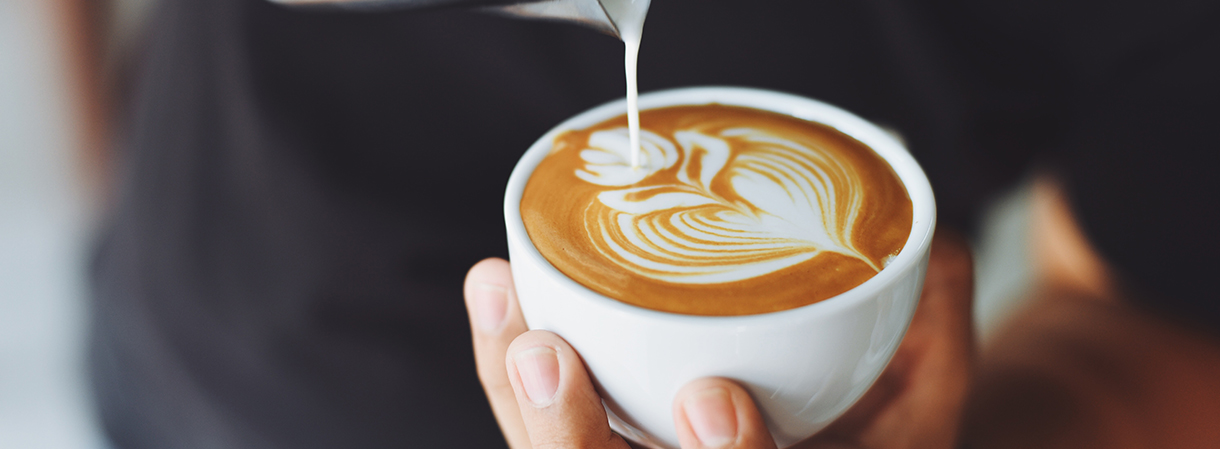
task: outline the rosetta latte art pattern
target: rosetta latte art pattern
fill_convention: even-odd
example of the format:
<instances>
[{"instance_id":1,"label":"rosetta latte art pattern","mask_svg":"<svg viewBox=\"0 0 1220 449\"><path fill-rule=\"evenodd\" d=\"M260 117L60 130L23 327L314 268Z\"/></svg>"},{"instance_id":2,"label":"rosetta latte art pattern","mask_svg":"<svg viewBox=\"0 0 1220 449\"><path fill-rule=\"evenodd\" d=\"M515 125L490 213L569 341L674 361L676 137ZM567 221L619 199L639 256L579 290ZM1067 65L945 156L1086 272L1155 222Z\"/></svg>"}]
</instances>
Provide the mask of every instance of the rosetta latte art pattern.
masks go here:
<instances>
[{"instance_id":1,"label":"rosetta latte art pattern","mask_svg":"<svg viewBox=\"0 0 1220 449\"><path fill-rule=\"evenodd\" d=\"M853 168L814 146L805 145L754 128L740 127L715 130L681 129L666 137L646 130L642 135L641 167L633 169L627 128L617 128L593 132L580 156L584 163L574 174L583 181L604 188L584 212L586 231L598 253L622 267L644 277L680 284L709 284L737 281L761 276L807 261L826 251L858 259L877 272L882 268L852 246L852 234L865 190Z\"/></svg>"},{"instance_id":2,"label":"rosetta latte art pattern","mask_svg":"<svg viewBox=\"0 0 1220 449\"><path fill-rule=\"evenodd\" d=\"M835 297L873 278L903 248L913 223L911 201L899 178L886 161L866 145L829 126L778 113L715 103L641 110L641 164L633 169L625 115L580 129L565 130L554 137L546 156L531 172L520 201L521 219L537 252L564 275L595 292L623 303L664 312L709 316L750 315L792 309Z\"/></svg>"}]
</instances>

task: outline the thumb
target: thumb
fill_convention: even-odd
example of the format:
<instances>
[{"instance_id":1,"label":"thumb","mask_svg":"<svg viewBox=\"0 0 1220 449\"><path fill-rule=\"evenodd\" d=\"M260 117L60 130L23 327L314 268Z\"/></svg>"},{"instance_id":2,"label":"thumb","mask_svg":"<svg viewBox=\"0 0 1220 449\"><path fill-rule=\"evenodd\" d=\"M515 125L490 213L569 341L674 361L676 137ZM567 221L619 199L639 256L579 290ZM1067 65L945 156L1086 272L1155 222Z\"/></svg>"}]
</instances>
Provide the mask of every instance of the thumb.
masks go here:
<instances>
[{"instance_id":1,"label":"thumb","mask_svg":"<svg viewBox=\"0 0 1220 449\"><path fill-rule=\"evenodd\" d=\"M724 378L706 378L694 381L682 388L675 397L673 408L675 424L682 449L706 449L721 448L744 449L775 449L776 445L758 410L747 392L737 384Z\"/></svg>"},{"instance_id":2,"label":"thumb","mask_svg":"<svg viewBox=\"0 0 1220 449\"><path fill-rule=\"evenodd\" d=\"M508 348L506 362L508 376L515 394L530 442L533 449L585 448L592 449L630 449L625 441L611 431L601 399L596 392L579 356L561 337L547 331L529 331L516 338Z\"/></svg>"}]
</instances>

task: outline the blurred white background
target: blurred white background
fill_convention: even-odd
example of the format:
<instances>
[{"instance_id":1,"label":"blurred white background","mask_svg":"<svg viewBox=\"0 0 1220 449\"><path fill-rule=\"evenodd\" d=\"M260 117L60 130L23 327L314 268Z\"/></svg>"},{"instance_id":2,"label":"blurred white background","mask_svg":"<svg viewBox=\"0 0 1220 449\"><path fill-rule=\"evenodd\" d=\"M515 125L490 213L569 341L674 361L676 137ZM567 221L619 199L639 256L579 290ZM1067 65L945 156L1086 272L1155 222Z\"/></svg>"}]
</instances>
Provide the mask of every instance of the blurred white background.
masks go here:
<instances>
[{"instance_id":1,"label":"blurred white background","mask_svg":"<svg viewBox=\"0 0 1220 449\"><path fill-rule=\"evenodd\" d=\"M39 0L7 0L0 3L0 448L103 448L88 398L85 371L83 338L86 322L84 265L90 210L78 173L79 123L69 91L69 61L51 2Z\"/></svg>"},{"instance_id":2,"label":"blurred white background","mask_svg":"<svg viewBox=\"0 0 1220 449\"><path fill-rule=\"evenodd\" d=\"M88 305L85 269L91 233L97 214L98 183L86 180L102 171L83 165L80 114L75 103L64 24L54 11L57 2L42 0L0 0L0 449L99 449L106 448L89 398L84 355ZM977 243L976 260L978 267L976 321L984 338L1029 290L1031 278L1026 241L1029 189L1023 185L996 202ZM120 0L114 5L107 53L118 54L131 45L151 0Z\"/></svg>"}]
</instances>

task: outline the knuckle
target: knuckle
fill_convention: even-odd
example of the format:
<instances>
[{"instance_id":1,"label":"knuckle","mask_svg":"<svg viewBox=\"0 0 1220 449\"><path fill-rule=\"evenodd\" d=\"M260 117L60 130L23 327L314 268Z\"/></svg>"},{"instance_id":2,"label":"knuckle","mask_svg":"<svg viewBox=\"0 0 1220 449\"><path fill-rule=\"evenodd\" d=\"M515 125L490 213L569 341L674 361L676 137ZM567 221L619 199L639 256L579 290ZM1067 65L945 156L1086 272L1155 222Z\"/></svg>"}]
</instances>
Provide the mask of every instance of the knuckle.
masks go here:
<instances>
[{"instance_id":1,"label":"knuckle","mask_svg":"<svg viewBox=\"0 0 1220 449\"><path fill-rule=\"evenodd\" d=\"M515 337L508 347L507 353L511 355L522 349L533 346L549 346L560 351L566 344L561 338L550 332L542 330L530 330Z\"/></svg>"},{"instance_id":2,"label":"knuckle","mask_svg":"<svg viewBox=\"0 0 1220 449\"><path fill-rule=\"evenodd\" d=\"M506 375L501 374L497 374L490 372L491 370L480 369L478 372L478 376L481 384L488 390L500 391L505 390L512 391L512 387Z\"/></svg>"}]
</instances>

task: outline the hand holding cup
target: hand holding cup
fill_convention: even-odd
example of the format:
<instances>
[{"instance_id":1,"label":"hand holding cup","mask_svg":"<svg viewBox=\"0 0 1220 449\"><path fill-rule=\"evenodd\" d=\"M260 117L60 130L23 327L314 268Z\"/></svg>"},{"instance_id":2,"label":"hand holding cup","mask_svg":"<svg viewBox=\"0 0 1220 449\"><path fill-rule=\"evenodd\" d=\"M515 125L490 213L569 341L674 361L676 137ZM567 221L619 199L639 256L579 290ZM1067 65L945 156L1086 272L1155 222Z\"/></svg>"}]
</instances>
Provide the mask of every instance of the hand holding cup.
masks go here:
<instances>
[{"instance_id":1,"label":"hand holding cup","mask_svg":"<svg viewBox=\"0 0 1220 449\"><path fill-rule=\"evenodd\" d=\"M652 448L676 448L684 432L672 418L672 401L686 385L704 378L729 378L746 393L776 443L784 448L815 434L848 411L876 381L897 350L915 312L928 264L935 220L935 204L927 178L901 143L883 129L836 107L795 95L749 88L699 87L653 92L639 98L648 151L639 170L627 165L621 101L598 106L558 125L527 150L510 177L504 202L515 301L528 328L553 332L580 357L583 372L595 386L611 429L630 440ZM564 354L553 346L559 364Z\"/></svg>"},{"instance_id":2,"label":"hand holding cup","mask_svg":"<svg viewBox=\"0 0 1220 449\"><path fill-rule=\"evenodd\" d=\"M973 360L973 339L970 318L972 276L969 252L962 239L943 231L933 244L927 278L913 322L894 359L868 393L846 413L823 431L794 447L925 448L950 448L956 442L957 424ZM479 375L506 440L513 449L557 447L624 448L631 446L609 428L606 412L579 355L560 337L547 331L528 331L518 304L509 264L501 259L487 259L471 269L466 281L465 290ZM777 447L749 393L734 381L721 378L703 378L683 386L672 400L672 419L682 448L772 448Z\"/></svg>"}]
</instances>

